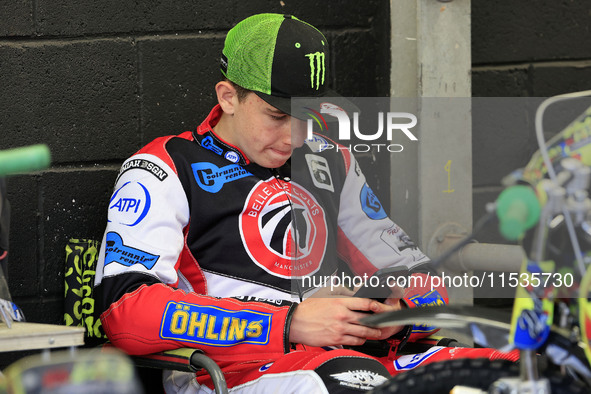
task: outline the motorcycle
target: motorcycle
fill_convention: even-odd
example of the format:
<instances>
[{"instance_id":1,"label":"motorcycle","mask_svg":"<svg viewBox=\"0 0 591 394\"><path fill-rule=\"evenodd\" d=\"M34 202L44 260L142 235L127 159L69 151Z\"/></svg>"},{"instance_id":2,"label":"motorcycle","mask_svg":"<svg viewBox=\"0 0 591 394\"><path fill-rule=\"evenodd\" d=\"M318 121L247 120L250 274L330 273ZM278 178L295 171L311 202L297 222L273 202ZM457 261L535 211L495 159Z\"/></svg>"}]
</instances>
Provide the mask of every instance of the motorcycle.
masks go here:
<instances>
[{"instance_id":1,"label":"motorcycle","mask_svg":"<svg viewBox=\"0 0 591 394\"><path fill-rule=\"evenodd\" d=\"M361 320L363 324L376 327L395 325L422 324L455 330L470 335L476 346L493 347L502 351L519 350L520 358L517 363L501 360L477 359L459 359L429 364L395 376L371 393L448 393L591 393L591 257L591 200L588 193L591 185L591 107L546 144L542 124L544 111L554 103L591 95L591 90L548 98L537 108L535 123L539 148L525 168L514 172L504 179L505 188L482 221L475 225L474 232L432 263L437 266L474 239L475 233L494 218L498 219L500 233L509 240L518 240L526 252L520 272L497 274L505 281L512 281L516 290L511 315L496 309L476 306L431 306L369 316Z\"/></svg>"}]
</instances>

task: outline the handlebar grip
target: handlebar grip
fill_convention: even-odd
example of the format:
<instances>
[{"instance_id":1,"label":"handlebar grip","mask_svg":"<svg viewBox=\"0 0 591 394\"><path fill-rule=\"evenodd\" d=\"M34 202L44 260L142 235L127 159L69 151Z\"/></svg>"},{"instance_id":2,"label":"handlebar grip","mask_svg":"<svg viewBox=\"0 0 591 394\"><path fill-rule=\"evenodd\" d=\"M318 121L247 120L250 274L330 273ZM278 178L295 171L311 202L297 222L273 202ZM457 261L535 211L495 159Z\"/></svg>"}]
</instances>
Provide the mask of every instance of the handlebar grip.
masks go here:
<instances>
[{"instance_id":1,"label":"handlebar grip","mask_svg":"<svg viewBox=\"0 0 591 394\"><path fill-rule=\"evenodd\" d=\"M25 147L9 149L0 151L0 177L13 174L40 170L48 167L51 161L51 155L48 146L44 144L38 144Z\"/></svg>"},{"instance_id":2,"label":"handlebar grip","mask_svg":"<svg viewBox=\"0 0 591 394\"><path fill-rule=\"evenodd\" d=\"M499 220L499 230L502 236L511 241L519 239L525 232L536 224L539 219L541 209L539 201L535 193L530 187L522 185L517 185L505 189L499 196L497 200L497 208L496 212Z\"/></svg>"}]
</instances>

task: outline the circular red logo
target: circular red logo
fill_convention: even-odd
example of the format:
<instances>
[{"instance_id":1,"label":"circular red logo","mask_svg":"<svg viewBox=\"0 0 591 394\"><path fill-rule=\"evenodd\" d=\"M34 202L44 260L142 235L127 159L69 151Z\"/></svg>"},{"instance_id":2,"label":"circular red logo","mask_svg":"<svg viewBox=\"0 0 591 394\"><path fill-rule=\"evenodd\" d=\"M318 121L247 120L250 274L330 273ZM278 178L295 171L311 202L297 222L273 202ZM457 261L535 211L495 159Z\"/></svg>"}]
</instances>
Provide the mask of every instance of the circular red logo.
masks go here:
<instances>
[{"instance_id":1,"label":"circular red logo","mask_svg":"<svg viewBox=\"0 0 591 394\"><path fill-rule=\"evenodd\" d=\"M323 259L327 242L327 228L324 212L313 196L297 184L288 183L272 178L270 181L259 181L249 194L240 217L239 223L242 240L251 259L259 266L272 275L290 279L313 274L318 270Z\"/></svg>"}]
</instances>

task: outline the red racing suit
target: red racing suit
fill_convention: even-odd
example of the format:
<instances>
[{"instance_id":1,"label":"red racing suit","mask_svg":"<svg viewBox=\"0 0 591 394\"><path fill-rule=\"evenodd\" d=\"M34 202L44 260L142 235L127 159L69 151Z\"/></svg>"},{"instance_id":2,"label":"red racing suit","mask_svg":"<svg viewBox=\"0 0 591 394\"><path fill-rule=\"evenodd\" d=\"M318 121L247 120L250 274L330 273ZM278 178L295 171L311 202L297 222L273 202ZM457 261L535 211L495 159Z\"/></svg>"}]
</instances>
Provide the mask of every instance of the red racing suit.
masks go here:
<instances>
[{"instance_id":1,"label":"red racing suit","mask_svg":"<svg viewBox=\"0 0 591 394\"><path fill-rule=\"evenodd\" d=\"M289 343L290 319L299 301L314 293L316 287L339 275L339 262L346 263L354 275L372 274L377 269L390 266L405 266L415 275L430 275L429 260L387 215L366 181L353 155L347 150L321 149L335 143L319 135L295 151L290 162L280 169L268 169L251 162L240 150L217 137L212 129L222 114L217 105L196 131L155 139L122 164L109 205L107 225L101 248L96 277L96 306L109 341L129 354L144 354L187 346L201 349L221 366L227 374L229 387L237 387L258 379L269 370L275 374L327 368L327 360L338 358L375 361L368 356L349 350L312 349ZM448 302L445 288L432 289L427 285L405 289L404 300L408 306ZM431 334L436 328L416 326L408 329L394 344ZM370 365L366 369L371 376L384 376L385 370ZM390 374L398 370L391 358L382 360Z\"/></svg>"}]
</instances>

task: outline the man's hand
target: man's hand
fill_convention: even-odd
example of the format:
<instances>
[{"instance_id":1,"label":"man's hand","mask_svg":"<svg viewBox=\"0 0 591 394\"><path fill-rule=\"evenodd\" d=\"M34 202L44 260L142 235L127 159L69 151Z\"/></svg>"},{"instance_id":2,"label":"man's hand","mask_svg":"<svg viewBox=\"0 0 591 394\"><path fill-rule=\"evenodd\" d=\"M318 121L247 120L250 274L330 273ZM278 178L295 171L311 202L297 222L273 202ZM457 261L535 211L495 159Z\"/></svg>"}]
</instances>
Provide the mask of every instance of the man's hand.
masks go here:
<instances>
[{"instance_id":1,"label":"man's hand","mask_svg":"<svg viewBox=\"0 0 591 394\"><path fill-rule=\"evenodd\" d=\"M371 299L351 297L355 292L342 288L331 291L324 289L320 290L313 296L300 303L296 309L292 318L289 338L290 342L313 346L325 346L338 345L361 346L368 338L377 339L386 339L402 329L402 327L389 327L382 329L377 329L358 324L360 319L367 316L364 312L370 312L379 313L401 309L399 299L393 300L389 299L383 304Z\"/></svg>"},{"instance_id":2,"label":"man's hand","mask_svg":"<svg viewBox=\"0 0 591 394\"><path fill-rule=\"evenodd\" d=\"M371 311L375 313L380 313L396 311L400 310L406 307L404 303L398 298L387 298L384 303L380 303L374 300L375 306L373 303ZM389 326L380 328L382 335L375 339L386 339L397 333L402 330L405 326Z\"/></svg>"}]
</instances>

